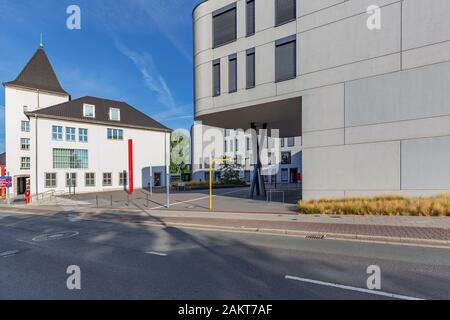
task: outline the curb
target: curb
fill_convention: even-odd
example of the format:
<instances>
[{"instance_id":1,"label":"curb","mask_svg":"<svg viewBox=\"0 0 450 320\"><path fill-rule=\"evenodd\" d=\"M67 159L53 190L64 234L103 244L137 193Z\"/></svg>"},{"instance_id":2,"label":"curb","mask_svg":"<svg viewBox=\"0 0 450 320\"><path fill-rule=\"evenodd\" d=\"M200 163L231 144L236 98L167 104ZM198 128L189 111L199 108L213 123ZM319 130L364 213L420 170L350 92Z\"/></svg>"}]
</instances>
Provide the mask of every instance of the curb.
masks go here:
<instances>
[{"instance_id":1,"label":"curb","mask_svg":"<svg viewBox=\"0 0 450 320\"><path fill-rule=\"evenodd\" d=\"M165 227L170 226L190 229L209 230L232 232L256 233L271 235L282 235L299 237L311 239L318 239L341 240L369 242L388 244L415 245L450 248L449 240L426 239L420 238L377 236L356 234L334 233L323 233L298 230L282 229L259 228L239 227L189 223L167 222L159 222L139 221L137 222L120 222L125 224L144 225ZM80 221L95 221L109 223L116 223L118 222L94 217L80 217ZM35 212L38 210L34 210L34 214L41 216L46 216L45 213ZM10 212L21 213L15 210L19 210L22 208L11 208ZM83 213L83 210L79 210L79 213ZM59 210L54 211L59 213Z\"/></svg>"},{"instance_id":2,"label":"curb","mask_svg":"<svg viewBox=\"0 0 450 320\"><path fill-rule=\"evenodd\" d=\"M148 222L139 222L138 225L167 226L174 226L182 228L186 228L207 230L226 231L267 234L272 235L283 235L300 237L312 239L348 240L353 241L370 242L390 244L417 245L431 246L436 247L436 246L448 248L450 249L450 245L448 240L425 239L417 238L396 237L376 236L352 234L326 233L314 233L305 231L295 230L272 229L260 228L231 227L223 226L205 225L182 223L174 223L170 222L166 223ZM98 219L97 220L105 221L106 220Z\"/></svg>"}]
</instances>

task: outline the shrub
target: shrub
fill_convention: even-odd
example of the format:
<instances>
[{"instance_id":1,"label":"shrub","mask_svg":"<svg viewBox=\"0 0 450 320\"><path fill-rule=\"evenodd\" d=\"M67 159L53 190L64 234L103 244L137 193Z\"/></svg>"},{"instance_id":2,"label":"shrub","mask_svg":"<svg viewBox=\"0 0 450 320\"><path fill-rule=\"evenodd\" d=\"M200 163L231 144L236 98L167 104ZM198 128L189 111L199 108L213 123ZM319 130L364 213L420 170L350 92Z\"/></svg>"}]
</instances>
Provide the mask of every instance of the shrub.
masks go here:
<instances>
[{"instance_id":1,"label":"shrub","mask_svg":"<svg viewBox=\"0 0 450 320\"><path fill-rule=\"evenodd\" d=\"M372 198L366 197L358 197L335 199L324 199L308 201L300 201L298 204L299 212L303 214L318 214L341 215L374 215L397 216L450 216L450 194L442 194L432 197L407 197L396 195L377 196Z\"/></svg>"}]
</instances>

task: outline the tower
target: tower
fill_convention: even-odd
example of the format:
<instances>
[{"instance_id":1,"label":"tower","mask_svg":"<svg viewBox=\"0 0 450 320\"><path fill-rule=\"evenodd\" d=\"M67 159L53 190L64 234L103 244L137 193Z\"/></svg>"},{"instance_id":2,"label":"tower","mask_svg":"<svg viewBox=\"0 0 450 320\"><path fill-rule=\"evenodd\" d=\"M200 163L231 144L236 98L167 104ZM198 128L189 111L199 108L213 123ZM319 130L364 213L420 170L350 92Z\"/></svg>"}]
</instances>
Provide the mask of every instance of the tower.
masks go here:
<instances>
[{"instance_id":1,"label":"tower","mask_svg":"<svg viewBox=\"0 0 450 320\"><path fill-rule=\"evenodd\" d=\"M12 196L16 197L24 195L27 185L29 185L33 194L33 177L36 171L36 164L33 162L37 154L36 141L37 127L31 127L30 122L25 112L43 108L68 101L70 100L70 95L63 89L43 48L42 41L40 46L14 81L3 83L5 91L5 132L6 166L7 174L13 177L13 189Z\"/></svg>"}]
</instances>

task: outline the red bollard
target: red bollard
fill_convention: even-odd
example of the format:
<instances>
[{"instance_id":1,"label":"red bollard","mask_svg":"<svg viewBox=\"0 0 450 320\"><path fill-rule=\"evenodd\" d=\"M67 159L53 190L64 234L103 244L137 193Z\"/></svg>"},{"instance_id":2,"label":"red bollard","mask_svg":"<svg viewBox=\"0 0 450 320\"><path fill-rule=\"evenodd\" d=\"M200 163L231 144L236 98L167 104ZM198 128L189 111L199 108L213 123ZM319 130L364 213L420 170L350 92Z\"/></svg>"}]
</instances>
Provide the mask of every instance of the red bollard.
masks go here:
<instances>
[{"instance_id":1,"label":"red bollard","mask_svg":"<svg viewBox=\"0 0 450 320\"><path fill-rule=\"evenodd\" d=\"M25 196L26 204L30 204L31 200L30 202L31 199L30 197L30 193L28 190L25 194Z\"/></svg>"}]
</instances>

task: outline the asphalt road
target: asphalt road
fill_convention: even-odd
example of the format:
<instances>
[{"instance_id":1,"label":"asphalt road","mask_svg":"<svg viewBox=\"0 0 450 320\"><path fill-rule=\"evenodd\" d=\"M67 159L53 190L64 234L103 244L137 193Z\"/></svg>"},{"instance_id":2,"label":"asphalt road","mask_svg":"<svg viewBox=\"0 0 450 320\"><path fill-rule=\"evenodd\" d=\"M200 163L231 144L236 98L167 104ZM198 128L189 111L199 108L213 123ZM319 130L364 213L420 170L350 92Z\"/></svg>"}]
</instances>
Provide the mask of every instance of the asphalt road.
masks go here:
<instances>
[{"instance_id":1,"label":"asphalt road","mask_svg":"<svg viewBox=\"0 0 450 320\"><path fill-rule=\"evenodd\" d=\"M318 240L269 235L197 230L78 220L63 215L55 217L8 213L2 212L0 216L0 299L390 299L389 294L425 299L450 299L450 251L446 249L325 240ZM381 296L367 289L366 282L369 276L366 271L369 265L378 265L381 272ZM70 265L79 266L81 271L81 290L69 290L66 283L69 276L66 271Z\"/></svg>"}]
</instances>

